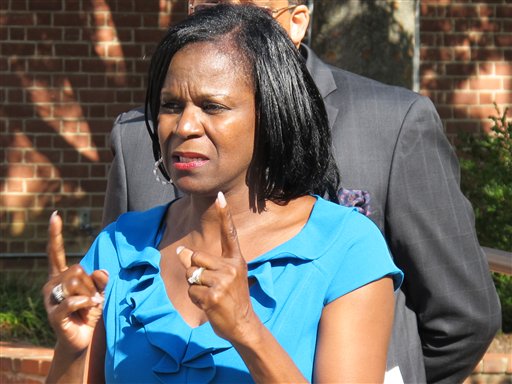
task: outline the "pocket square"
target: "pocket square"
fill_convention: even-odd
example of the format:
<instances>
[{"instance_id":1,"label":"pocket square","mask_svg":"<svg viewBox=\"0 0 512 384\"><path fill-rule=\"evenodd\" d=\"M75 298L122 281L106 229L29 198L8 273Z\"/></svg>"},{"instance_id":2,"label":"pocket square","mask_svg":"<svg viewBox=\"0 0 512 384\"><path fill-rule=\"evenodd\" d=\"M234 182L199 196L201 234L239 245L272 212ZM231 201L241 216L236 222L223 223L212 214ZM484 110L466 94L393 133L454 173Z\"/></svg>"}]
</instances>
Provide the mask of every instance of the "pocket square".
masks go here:
<instances>
[{"instance_id":1,"label":"pocket square","mask_svg":"<svg viewBox=\"0 0 512 384\"><path fill-rule=\"evenodd\" d=\"M340 205L348 207L354 207L361 213L366 216L371 216L370 203L370 195L368 191L360 190L353 190L342 188L340 188L337 193L338 200Z\"/></svg>"}]
</instances>

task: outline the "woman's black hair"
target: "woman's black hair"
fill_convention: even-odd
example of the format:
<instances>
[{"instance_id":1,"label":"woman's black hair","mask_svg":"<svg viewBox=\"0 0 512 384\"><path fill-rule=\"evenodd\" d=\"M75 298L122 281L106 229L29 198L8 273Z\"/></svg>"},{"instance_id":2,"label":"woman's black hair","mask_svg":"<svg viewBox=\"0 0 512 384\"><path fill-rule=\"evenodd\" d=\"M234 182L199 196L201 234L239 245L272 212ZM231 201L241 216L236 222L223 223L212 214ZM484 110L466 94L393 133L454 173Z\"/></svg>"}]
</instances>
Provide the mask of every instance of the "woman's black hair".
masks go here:
<instances>
[{"instance_id":1,"label":"woman's black hair","mask_svg":"<svg viewBox=\"0 0 512 384\"><path fill-rule=\"evenodd\" d=\"M160 157L158 130L151 127L150 118L153 127L157 127L160 104L160 94L172 57L186 45L198 42L211 42L225 46L226 41L238 59L242 59L254 85L257 118L253 157L248 172L248 183L253 201L259 204L266 199L279 203L285 203L291 199L309 194L317 194L335 201L339 178L339 173L332 152L331 136L326 112L322 98L307 69L304 60L282 27L266 12L255 6L223 4L197 12L169 30L156 49L151 61L145 108L146 125L152 139L155 161ZM167 176L162 166L163 173Z\"/></svg>"}]
</instances>

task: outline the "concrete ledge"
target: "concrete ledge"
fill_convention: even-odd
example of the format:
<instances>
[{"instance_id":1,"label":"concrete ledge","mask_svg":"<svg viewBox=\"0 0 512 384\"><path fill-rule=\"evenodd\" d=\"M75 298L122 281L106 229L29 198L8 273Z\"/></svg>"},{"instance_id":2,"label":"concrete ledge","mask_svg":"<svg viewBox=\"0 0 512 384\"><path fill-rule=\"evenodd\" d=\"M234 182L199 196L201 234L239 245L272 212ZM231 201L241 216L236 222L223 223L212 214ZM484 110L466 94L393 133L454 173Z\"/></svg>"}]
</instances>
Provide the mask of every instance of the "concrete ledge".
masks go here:
<instances>
[{"instance_id":1,"label":"concrete ledge","mask_svg":"<svg viewBox=\"0 0 512 384\"><path fill-rule=\"evenodd\" d=\"M5 384L42 384L49 370L51 361L53 357L53 350L49 348L34 347L30 345L5 342L0 342L0 383ZM474 369L473 374L462 384L512 384L512 355L508 353L498 353L488 352Z\"/></svg>"},{"instance_id":2,"label":"concrete ledge","mask_svg":"<svg viewBox=\"0 0 512 384\"><path fill-rule=\"evenodd\" d=\"M30 345L5 342L0 342L0 383L5 384L37 384L44 383L45 378L48 373L53 355L53 350L49 348L34 347Z\"/></svg>"}]
</instances>

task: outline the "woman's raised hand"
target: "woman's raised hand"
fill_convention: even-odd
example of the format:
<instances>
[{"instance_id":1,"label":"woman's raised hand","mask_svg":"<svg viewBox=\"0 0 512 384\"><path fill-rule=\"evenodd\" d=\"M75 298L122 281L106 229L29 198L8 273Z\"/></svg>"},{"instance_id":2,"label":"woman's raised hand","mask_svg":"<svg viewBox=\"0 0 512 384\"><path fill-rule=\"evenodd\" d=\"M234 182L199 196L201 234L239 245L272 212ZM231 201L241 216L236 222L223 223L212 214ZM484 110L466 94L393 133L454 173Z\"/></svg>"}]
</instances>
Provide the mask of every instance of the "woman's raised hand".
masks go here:
<instances>
[{"instance_id":1,"label":"woman's raised hand","mask_svg":"<svg viewBox=\"0 0 512 384\"><path fill-rule=\"evenodd\" d=\"M204 311L212 327L217 335L234 343L245 341L252 328L261 324L253 310L250 299L247 269L247 265L243 257L239 246L237 233L223 193L219 192L216 202L216 207L220 221L220 229L222 252L221 256L215 256L204 252L194 251L184 247L178 247L177 252L186 270L186 276L190 284L189 293L190 298L198 307Z\"/></svg>"},{"instance_id":2,"label":"woman's raised hand","mask_svg":"<svg viewBox=\"0 0 512 384\"><path fill-rule=\"evenodd\" d=\"M60 346L64 347L71 352L80 352L86 349L91 342L94 328L102 314L103 292L108 281L108 273L103 270L96 270L89 276L79 264L67 268L62 231L62 220L55 211L50 218L49 227L49 237L47 247L47 252L49 268L49 278L43 289L44 301L49 321L56 334Z\"/></svg>"}]
</instances>

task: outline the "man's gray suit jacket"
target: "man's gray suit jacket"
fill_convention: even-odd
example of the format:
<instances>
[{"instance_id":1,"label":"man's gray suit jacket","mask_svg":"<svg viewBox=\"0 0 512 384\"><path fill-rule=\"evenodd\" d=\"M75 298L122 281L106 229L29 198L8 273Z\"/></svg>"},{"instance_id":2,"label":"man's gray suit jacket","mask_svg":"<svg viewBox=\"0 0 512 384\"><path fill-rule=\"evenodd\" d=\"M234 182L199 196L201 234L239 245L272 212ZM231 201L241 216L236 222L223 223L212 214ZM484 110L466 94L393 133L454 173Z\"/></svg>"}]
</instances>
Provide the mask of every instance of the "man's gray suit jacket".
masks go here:
<instances>
[{"instance_id":1,"label":"man's gray suit jacket","mask_svg":"<svg viewBox=\"0 0 512 384\"><path fill-rule=\"evenodd\" d=\"M499 304L486 261L476 237L472 208L460 191L458 162L444 132L438 115L429 99L402 88L388 86L325 64L307 46L301 46L302 52L307 59L307 66L325 102L333 137L335 156L341 172L343 188L368 191L370 195L371 218L384 233L395 262L405 273L404 283L397 296L393 334L388 356L388 369L398 366L405 383L439 382L452 384L463 381L479 361L500 325L501 317ZM104 213L104 224L110 223L125 211L144 210L175 198L175 189L156 182L152 170L154 162L149 138L145 126L142 108L119 115L111 135L111 145L115 156L109 176Z\"/></svg>"}]
</instances>

